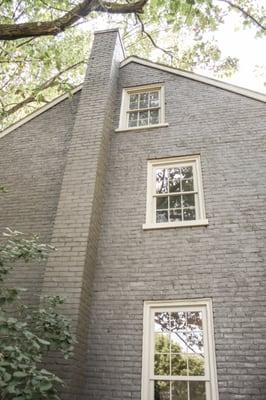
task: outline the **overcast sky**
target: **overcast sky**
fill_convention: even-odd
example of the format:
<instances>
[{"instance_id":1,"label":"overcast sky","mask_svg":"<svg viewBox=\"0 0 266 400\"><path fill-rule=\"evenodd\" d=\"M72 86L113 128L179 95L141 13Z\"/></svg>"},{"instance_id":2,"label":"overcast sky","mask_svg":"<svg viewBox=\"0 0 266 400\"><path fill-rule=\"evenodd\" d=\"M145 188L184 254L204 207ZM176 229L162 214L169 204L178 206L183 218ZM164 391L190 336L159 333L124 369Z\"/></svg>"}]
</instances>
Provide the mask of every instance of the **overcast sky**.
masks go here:
<instances>
[{"instance_id":1,"label":"overcast sky","mask_svg":"<svg viewBox=\"0 0 266 400\"><path fill-rule=\"evenodd\" d=\"M237 13L231 13L233 14L226 18L224 26L215 35L218 41L220 48L225 56L228 55L239 58L239 70L230 78L226 78L224 81L253 90L266 93L266 88L265 84L266 80L266 38L255 38L255 34L256 30L254 28L242 29L238 29L238 23L239 19ZM199 70L200 74L205 74L203 70ZM209 77L210 76L209 71L206 71Z\"/></svg>"}]
</instances>

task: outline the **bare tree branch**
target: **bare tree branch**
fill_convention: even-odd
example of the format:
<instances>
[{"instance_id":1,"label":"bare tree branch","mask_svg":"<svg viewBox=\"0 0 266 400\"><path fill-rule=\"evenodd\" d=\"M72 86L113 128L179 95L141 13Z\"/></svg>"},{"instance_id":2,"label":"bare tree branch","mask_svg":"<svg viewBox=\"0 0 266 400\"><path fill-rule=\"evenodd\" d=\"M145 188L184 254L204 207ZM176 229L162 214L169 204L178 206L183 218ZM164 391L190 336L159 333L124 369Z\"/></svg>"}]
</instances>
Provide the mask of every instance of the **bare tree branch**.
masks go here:
<instances>
[{"instance_id":1,"label":"bare tree branch","mask_svg":"<svg viewBox=\"0 0 266 400\"><path fill-rule=\"evenodd\" d=\"M53 86L58 78L59 78L65 73L79 66L84 63L84 61L80 61L73 65L68 67L65 69L61 71L48 80L46 81L37 88L37 93L39 93ZM35 102L36 100L36 96L37 95L33 94L28 97L19 103L15 104L14 106L8 109L7 110L5 105L5 109L1 112L6 117L16 112L30 103Z\"/></svg>"},{"instance_id":2,"label":"bare tree branch","mask_svg":"<svg viewBox=\"0 0 266 400\"><path fill-rule=\"evenodd\" d=\"M174 55L170 50L167 50L157 45L156 43L150 34L145 30L145 26L139 14L137 12L135 15L141 26L141 32L146 35L148 39L149 39L153 46L166 54L171 57L171 61L173 59Z\"/></svg>"},{"instance_id":3,"label":"bare tree branch","mask_svg":"<svg viewBox=\"0 0 266 400\"><path fill-rule=\"evenodd\" d=\"M24 46L24 45L29 43L35 39L33 38L29 38L31 39L28 39L23 42L22 42L16 46L16 49L21 47Z\"/></svg>"},{"instance_id":4,"label":"bare tree branch","mask_svg":"<svg viewBox=\"0 0 266 400\"><path fill-rule=\"evenodd\" d=\"M4 24L0 25L0 40L14 40L27 37L37 37L41 36L54 35L54 36L63 31L81 18L86 16L94 11L118 14L125 14L137 12L142 12L144 6L149 0L138 0L132 3L127 4L96 0L84 0L61 17L51 21L35 22L31 22L16 24Z\"/></svg>"},{"instance_id":5,"label":"bare tree branch","mask_svg":"<svg viewBox=\"0 0 266 400\"><path fill-rule=\"evenodd\" d=\"M266 26L262 25L263 24L259 21L247 11L240 6L234 3L229 0L218 0L226 3L232 7L232 8L236 9L241 12L244 17L251 20L256 26L265 31L266 31Z\"/></svg>"},{"instance_id":6,"label":"bare tree branch","mask_svg":"<svg viewBox=\"0 0 266 400\"><path fill-rule=\"evenodd\" d=\"M54 10L66 13L70 11L68 10L57 7L47 4L47 2L43 0L40 1L44 4L44 6L51 10Z\"/></svg>"}]
</instances>

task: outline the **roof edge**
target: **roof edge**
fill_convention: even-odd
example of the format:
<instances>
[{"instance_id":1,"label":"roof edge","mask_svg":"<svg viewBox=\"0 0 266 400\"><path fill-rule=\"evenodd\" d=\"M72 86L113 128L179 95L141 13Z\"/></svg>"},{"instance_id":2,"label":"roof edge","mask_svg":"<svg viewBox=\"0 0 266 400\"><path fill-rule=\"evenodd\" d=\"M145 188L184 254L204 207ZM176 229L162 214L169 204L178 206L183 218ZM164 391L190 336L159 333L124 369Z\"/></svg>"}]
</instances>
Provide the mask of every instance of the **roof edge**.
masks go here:
<instances>
[{"instance_id":1,"label":"roof edge","mask_svg":"<svg viewBox=\"0 0 266 400\"><path fill-rule=\"evenodd\" d=\"M53 107L62 101L68 98L69 98L69 93L65 93L56 98L47 104L41 107L35 111L29 114L20 120L16 122L0 132L0 139L9 133L15 130L26 123L35 118L39 115ZM73 95L79 91L80 90L81 90L83 85L81 84L72 90L71 93Z\"/></svg>"},{"instance_id":2,"label":"roof edge","mask_svg":"<svg viewBox=\"0 0 266 400\"><path fill-rule=\"evenodd\" d=\"M120 64L120 68L125 66L132 62L138 63L138 64L157 69L170 73L184 77L190 79L203 83L207 84L247 97L264 102L266 102L266 95L261 93L240 87L232 84L219 81L215 79L206 77L202 75L172 67L162 64L153 62L136 56L130 56L123 60Z\"/></svg>"}]
</instances>

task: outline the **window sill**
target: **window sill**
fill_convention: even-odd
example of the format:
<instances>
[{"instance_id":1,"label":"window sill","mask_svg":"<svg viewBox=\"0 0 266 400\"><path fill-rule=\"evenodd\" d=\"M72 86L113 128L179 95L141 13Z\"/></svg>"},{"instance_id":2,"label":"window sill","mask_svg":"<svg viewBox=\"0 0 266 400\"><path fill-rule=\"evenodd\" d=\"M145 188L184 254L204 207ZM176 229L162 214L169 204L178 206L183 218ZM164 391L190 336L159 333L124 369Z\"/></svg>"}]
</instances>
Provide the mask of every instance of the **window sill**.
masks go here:
<instances>
[{"instance_id":1,"label":"window sill","mask_svg":"<svg viewBox=\"0 0 266 400\"><path fill-rule=\"evenodd\" d=\"M190 221L181 222L161 223L147 223L143 225L143 230L163 229L172 228L192 227L195 226L207 226L208 224L208 219L204 219L200 220Z\"/></svg>"},{"instance_id":2,"label":"window sill","mask_svg":"<svg viewBox=\"0 0 266 400\"><path fill-rule=\"evenodd\" d=\"M167 127L170 125L167 123L160 123L160 124L148 126L135 127L127 128L119 128L115 129L115 132L124 132L128 131L143 130L159 128L163 127Z\"/></svg>"}]
</instances>

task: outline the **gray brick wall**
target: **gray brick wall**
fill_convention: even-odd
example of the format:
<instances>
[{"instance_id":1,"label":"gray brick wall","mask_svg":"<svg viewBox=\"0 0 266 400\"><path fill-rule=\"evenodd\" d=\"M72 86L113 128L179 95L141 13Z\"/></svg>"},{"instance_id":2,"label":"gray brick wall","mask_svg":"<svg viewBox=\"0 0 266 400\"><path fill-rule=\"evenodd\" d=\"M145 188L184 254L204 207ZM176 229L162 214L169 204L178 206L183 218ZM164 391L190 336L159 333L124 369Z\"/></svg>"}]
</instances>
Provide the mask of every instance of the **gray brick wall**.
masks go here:
<instances>
[{"instance_id":1,"label":"gray brick wall","mask_svg":"<svg viewBox=\"0 0 266 400\"><path fill-rule=\"evenodd\" d=\"M135 64L129 64L120 71L120 85L117 95L116 122L114 128L118 127L121 93L123 87L160 82L165 82L167 128L113 133L105 187L102 230L98 250L98 257L93 288L88 344L89 348L87 398L91 400L140 400L142 355L142 324L143 300L188 299L208 297L213 298L215 336L220 400L264 400L266 396L266 340L265 333L266 319L265 308L266 302L264 257L265 187L264 181L265 169L265 104L213 87ZM146 211L147 159L180 156L190 154L201 154L206 211L210 226L147 231L142 230Z\"/></svg>"},{"instance_id":2,"label":"gray brick wall","mask_svg":"<svg viewBox=\"0 0 266 400\"><path fill-rule=\"evenodd\" d=\"M44 243L49 243L51 239L53 224L55 217L65 163L65 158L69 145L73 123L80 94L76 93L71 99L63 101L0 139L0 182L8 189L8 193L0 196L0 235L6 227L21 231L28 235L37 234ZM29 296L31 300L38 302L42 281L44 264L35 266L28 264L22 268L15 271L10 278L12 284L29 289Z\"/></svg>"}]
</instances>

